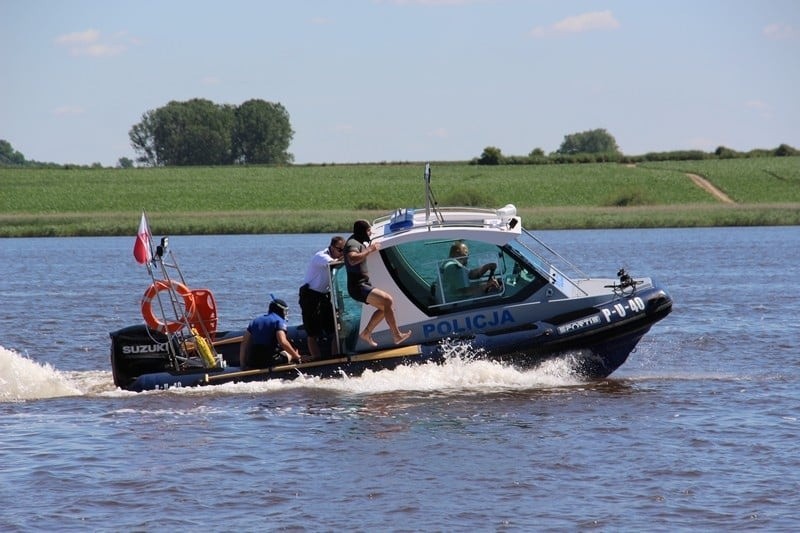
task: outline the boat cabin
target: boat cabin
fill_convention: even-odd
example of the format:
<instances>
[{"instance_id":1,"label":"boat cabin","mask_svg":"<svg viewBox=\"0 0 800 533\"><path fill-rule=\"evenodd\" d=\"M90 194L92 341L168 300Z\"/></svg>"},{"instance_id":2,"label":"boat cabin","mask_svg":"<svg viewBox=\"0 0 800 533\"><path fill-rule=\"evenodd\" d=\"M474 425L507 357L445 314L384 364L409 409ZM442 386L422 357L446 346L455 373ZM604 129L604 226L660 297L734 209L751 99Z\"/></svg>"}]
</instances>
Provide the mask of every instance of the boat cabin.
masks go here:
<instances>
[{"instance_id":1,"label":"boat cabin","mask_svg":"<svg viewBox=\"0 0 800 533\"><path fill-rule=\"evenodd\" d=\"M370 259L369 269L372 285L387 290L395 296L396 309L401 315L403 306L412 306L421 314L419 318L425 320L487 307L496 308L529 300L538 292L548 287L553 279L549 264L543 262L515 238L519 236L518 220L512 216L505 220L498 219L495 210L465 209L457 212L443 213L444 219L432 222L419 214L403 214L405 224L397 225L396 218L378 219L373 225L373 237L381 241L381 251ZM338 265L332 268L332 293L339 323L340 344L345 352L353 351L357 342L363 304L351 299L347 292L346 270ZM483 273L479 278L475 274L482 268ZM372 313L372 308L368 307L365 312ZM459 249L467 254L455 253ZM509 225L511 219L518 222Z\"/></svg>"}]
</instances>

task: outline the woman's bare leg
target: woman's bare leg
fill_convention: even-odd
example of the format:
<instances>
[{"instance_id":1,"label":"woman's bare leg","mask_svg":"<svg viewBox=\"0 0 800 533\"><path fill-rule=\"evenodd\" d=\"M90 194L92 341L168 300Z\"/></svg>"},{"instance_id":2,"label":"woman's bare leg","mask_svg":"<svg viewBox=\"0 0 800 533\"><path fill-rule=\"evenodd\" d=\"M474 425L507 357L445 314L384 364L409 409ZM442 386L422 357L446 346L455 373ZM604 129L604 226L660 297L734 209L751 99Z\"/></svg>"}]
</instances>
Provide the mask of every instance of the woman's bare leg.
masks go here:
<instances>
[{"instance_id":1,"label":"woman's bare leg","mask_svg":"<svg viewBox=\"0 0 800 533\"><path fill-rule=\"evenodd\" d=\"M391 331L395 344L399 344L410 337L412 331L401 332L397 326L396 319L393 308L393 301L392 296L380 289L373 289L369 294L366 301L371 305L375 306L381 312L380 316L376 318L377 312L373 315L361 336L368 342L372 339L371 334L381 319L385 319Z\"/></svg>"},{"instance_id":2,"label":"woman's bare leg","mask_svg":"<svg viewBox=\"0 0 800 533\"><path fill-rule=\"evenodd\" d=\"M384 311L378 307L372 315L367 325L364 330L360 333L360 337L369 344L376 348L377 344L372 337L372 333L375 328L382 321L384 317ZM375 291L373 290L370 294Z\"/></svg>"}]
</instances>

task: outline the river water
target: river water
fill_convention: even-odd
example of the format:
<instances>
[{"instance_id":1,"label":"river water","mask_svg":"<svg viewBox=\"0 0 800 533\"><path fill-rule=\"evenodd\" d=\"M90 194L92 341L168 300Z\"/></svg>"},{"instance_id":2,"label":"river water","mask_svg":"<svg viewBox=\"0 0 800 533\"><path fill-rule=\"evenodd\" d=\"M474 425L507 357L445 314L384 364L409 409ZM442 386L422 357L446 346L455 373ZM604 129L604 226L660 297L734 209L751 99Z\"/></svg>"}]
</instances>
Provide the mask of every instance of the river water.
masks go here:
<instances>
[{"instance_id":1,"label":"river water","mask_svg":"<svg viewBox=\"0 0 800 533\"><path fill-rule=\"evenodd\" d=\"M0 531L294 530L299 531L454 531L593 530L606 531L747 530L794 531L800 528L800 346L798 272L800 232L797 227L695 229L548 231L538 235L589 274L613 277L620 266L666 284L676 303L672 314L652 329L625 365L603 382L581 383L557 363L529 372L455 356L445 366L423 366L336 380L305 379L133 394L115 389L109 367L109 331L142 321L137 304L150 279L131 254L134 238L0 239ZM215 291L222 329L240 328L264 308L269 292L294 303L307 259L328 242L329 235L173 236L170 244L190 285ZM296 305L289 322L300 320Z\"/></svg>"}]
</instances>

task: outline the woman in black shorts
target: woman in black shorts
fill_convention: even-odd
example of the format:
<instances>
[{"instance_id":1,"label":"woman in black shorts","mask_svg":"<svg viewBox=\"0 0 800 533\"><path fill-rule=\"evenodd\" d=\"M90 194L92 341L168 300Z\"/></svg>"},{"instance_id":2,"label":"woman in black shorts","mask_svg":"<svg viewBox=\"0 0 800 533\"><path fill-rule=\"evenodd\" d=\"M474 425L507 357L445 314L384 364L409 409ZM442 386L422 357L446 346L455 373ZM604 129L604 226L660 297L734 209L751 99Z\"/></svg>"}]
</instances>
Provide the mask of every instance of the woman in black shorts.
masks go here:
<instances>
[{"instance_id":1,"label":"woman in black shorts","mask_svg":"<svg viewBox=\"0 0 800 533\"><path fill-rule=\"evenodd\" d=\"M377 307L365 328L360 334L360 338L373 347L377 347L377 343L372 337L372 333L377 325L384 319L389 327L395 344L400 344L410 337L411 331L401 332L398 328L393 308L393 300L391 295L381 289L372 287L369 282L367 266L367 258L369 254L380 249L379 243L370 243L371 225L365 220L359 220L354 223L353 233L345 243L344 257L347 274L347 283L349 295L356 300Z\"/></svg>"}]
</instances>

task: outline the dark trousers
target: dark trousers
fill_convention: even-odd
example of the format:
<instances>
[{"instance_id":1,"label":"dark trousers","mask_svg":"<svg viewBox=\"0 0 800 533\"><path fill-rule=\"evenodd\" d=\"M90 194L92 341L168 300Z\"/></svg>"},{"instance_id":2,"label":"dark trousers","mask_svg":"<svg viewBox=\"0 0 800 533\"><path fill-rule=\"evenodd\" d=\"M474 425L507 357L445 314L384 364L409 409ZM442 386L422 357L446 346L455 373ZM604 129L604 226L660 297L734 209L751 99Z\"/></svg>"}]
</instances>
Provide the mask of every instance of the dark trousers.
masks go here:
<instances>
[{"instance_id":1,"label":"dark trousers","mask_svg":"<svg viewBox=\"0 0 800 533\"><path fill-rule=\"evenodd\" d=\"M262 345L252 344L250 348L247 359L247 368L268 368L282 364L287 364L288 360L287 354L278 347L274 347L266 345Z\"/></svg>"}]
</instances>

